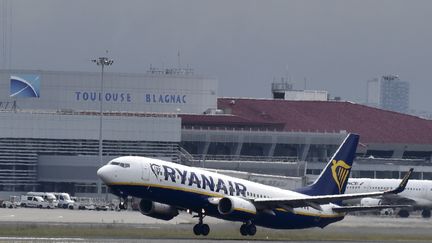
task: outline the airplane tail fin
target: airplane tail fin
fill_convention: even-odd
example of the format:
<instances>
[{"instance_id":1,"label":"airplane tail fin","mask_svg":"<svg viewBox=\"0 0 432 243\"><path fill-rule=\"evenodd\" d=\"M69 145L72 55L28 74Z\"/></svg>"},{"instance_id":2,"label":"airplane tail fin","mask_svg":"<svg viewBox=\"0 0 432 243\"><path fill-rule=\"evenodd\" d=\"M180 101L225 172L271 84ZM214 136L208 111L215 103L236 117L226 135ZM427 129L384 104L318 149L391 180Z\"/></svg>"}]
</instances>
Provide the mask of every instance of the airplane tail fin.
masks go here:
<instances>
[{"instance_id":1,"label":"airplane tail fin","mask_svg":"<svg viewBox=\"0 0 432 243\"><path fill-rule=\"evenodd\" d=\"M312 185L301 188L295 191L308 195L327 195L344 194L346 186L350 173L355 154L359 139L359 135L355 134L348 134L348 135L325 167L320 175L317 179Z\"/></svg>"}]
</instances>

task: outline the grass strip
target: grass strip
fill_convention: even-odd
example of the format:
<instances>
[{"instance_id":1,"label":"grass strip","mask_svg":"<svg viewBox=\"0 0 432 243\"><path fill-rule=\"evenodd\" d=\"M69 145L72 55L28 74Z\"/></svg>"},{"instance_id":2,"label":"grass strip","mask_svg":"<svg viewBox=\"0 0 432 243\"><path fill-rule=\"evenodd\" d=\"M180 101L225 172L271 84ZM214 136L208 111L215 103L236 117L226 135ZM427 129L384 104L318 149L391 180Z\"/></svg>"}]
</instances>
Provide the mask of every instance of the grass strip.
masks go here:
<instances>
[{"instance_id":1,"label":"grass strip","mask_svg":"<svg viewBox=\"0 0 432 243\"><path fill-rule=\"evenodd\" d=\"M243 239L254 240L279 240L284 241L293 240L302 241L313 240L317 241L321 240L326 241L387 241L392 242L396 241L400 242L407 241L419 241L432 242L432 234L408 234L402 230L398 233L392 232L385 233L369 232L365 235L364 231L354 232L337 232L318 229L300 230L275 230L259 228L257 233L254 237L249 236L245 237L240 235L238 229L217 227L213 228L208 236L195 236L192 232L192 225L166 225L158 227L141 228L115 224L75 225L51 225L29 224L9 224L0 226L0 236L17 237L37 237L60 238L64 237L71 238L80 238L101 239L105 238L120 239L151 239L155 238L168 239L188 239L195 238L219 240L239 240Z\"/></svg>"}]
</instances>

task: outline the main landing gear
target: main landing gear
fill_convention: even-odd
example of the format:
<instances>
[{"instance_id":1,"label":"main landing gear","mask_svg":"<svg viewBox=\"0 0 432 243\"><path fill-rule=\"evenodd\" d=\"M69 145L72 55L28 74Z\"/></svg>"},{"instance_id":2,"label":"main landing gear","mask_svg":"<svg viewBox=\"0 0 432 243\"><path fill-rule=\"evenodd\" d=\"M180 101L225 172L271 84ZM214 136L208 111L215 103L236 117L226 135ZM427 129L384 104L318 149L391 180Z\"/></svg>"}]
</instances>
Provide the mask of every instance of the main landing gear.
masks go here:
<instances>
[{"instance_id":1,"label":"main landing gear","mask_svg":"<svg viewBox=\"0 0 432 243\"><path fill-rule=\"evenodd\" d=\"M199 218L199 223L197 224L193 227L193 231L195 235L200 235L207 236L209 234L210 230L209 225L207 224L203 224L203 219L205 216L203 212L199 212L197 217Z\"/></svg>"},{"instance_id":2,"label":"main landing gear","mask_svg":"<svg viewBox=\"0 0 432 243\"><path fill-rule=\"evenodd\" d=\"M431 210L429 209L426 209L422 210L422 217L425 218L430 218L431 216Z\"/></svg>"},{"instance_id":3,"label":"main landing gear","mask_svg":"<svg viewBox=\"0 0 432 243\"><path fill-rule=\"evenodd\" d=\"M408 210L403 209L398 212L399 217L404 218L408 218L410 214Z\"/></svg>"},{"instance_id":4,"label":"main landing gear","mask_svg":"<svg viewBox=\"0 0 432 243\"><path fill-rule=\"evenodd\" d=\"M203 210L199 212L197 216L193 216L199 218L199 222L193 227L193 231L196 236L201 235L206 236L210 233L210 228L208 224L204 224L203 221L204 216L205 218L205 211ZM240 227L240 231L241 235L246 236L248 235L253 236L256 234L257 230L255 224L251 221L250 220L246 222Z\"/></svg>"},{"instance_id":5,"label":"main landing gear","mask_svg":"<svg viewBox=\"0 0 432 243\"><path fill-rule=\"evenodd\" d=\"M240 227L240 231L241 235L245 236L248 235L252 236L256 234L257 230L255 225L250 221L249 221L245 223Z\"/></svg>"}]
</instances>

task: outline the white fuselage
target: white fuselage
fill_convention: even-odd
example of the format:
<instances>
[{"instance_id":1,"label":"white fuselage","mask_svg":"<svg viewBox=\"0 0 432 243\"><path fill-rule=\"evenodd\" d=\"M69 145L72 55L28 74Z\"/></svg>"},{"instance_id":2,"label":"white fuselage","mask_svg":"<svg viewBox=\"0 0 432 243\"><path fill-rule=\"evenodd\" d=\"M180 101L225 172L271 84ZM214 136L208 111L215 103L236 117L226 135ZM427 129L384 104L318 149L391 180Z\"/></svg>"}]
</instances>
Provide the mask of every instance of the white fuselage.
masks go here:
<instances>
[{"instance_id":1,"label":"white fuselage","mask_svg":"<svg viewBox=\"0 0 432 243\"><path fill-rule=\"evenodd\" d=\"M398 185L402 181L399 179L380 179L358 178L351 178L348 180L348 184L346 188L346 193L359 193L390 190ZM410 199L415 201L415 205L419 206L428 207L432 207L432 181L428 180L410 180L407 185L406 189L402 192L397 195L400 197Z\"/></svg>"},{"instance_id":2,"label":"white fuselage","mask_svg":"<svg viewBox=\"0 0 432 243\"><path fill-rule=\"evenodd\" d=\"M103 178L104 182L111 185L133 185L154 186L160 188L172 189L177 191L190 192L213 198L222 198L228 196L233 196L246 199L267 198L293 198L308 197L308 196L297 192L286 190L220 174L195 167L190 167L156 159L143 157L127 156L115 160L120 163L124 160L123 166L115 164L107 164L99 174L104 173L114 175L109 178ZM311 207L294 208L294 213L302 215L313 216L336 217L343 217L343 214L333 212L332 208L338 206L332 203L321 205L321 210L317 210ZM210 185L212 180L214 185Z\"/></svg>"},{"instance_id":3,"label":"white fuselage","mask_svg":"<svg viewBox=\"0 0 432 243\"><path fill-rule=\"evenodd\" d=\"M115 158L98 170L97 174L110 189L112 193L125 200L129 196L140 198L139 208L142 214L164 220L170 220L177 215L181 209L197 213L199 221L194 227L194 235L207 235L209 231L209 225L203 223L204 216L212 216L227 220L243 222L239 232L243 235L255 235L256 231L255 225L278 229L298 229L314 227L319 227L323 228L332 223L342 220L347 212L369 210L373 207L339 206L343 200L381 196L389 194L396 194L404 190L412 169L407 174L399 185L393 190L385 192L379 192L356 194L344 194L345 189L359 140L359 135L350 133L341 144L321 174L313 184L291 191L217 173L200 168L186 166L156 159L142 157L126 156ZM119 208L125 208L125 204L121 201Z\"/></svg>"}]
</instances>

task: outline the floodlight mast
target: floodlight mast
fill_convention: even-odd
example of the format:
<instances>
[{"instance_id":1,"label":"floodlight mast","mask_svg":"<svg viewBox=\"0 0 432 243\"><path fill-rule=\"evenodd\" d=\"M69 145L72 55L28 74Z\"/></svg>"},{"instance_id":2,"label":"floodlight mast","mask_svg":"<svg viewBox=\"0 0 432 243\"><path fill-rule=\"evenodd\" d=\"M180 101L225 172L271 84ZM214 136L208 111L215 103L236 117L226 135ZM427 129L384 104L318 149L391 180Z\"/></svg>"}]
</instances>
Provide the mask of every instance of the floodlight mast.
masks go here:
<instances>
[{"instance_id":1,"label":"floodlight mast","mask_svg":"<svg viewBox=\"0 0 432 243\"><path fill-rule=\"evenodd\" d=\"M100 107L99 112L99 147L98 145L99 153L98 151L99 157L99 167L103 166L103 145L102 128L103 122L102 124L103 118L103 101L105 97L104 94L104 88L103 84L104 76L104 72L105 66L110 66L115 62L111 59L107 57L100 57L96 59L91 60L98 65L96 66L101 66L101 77L100 84L99 103ZM102 184L99 178L97 185L97 193L100 194L102 193Z\"/></svg>"}]
</instances>

